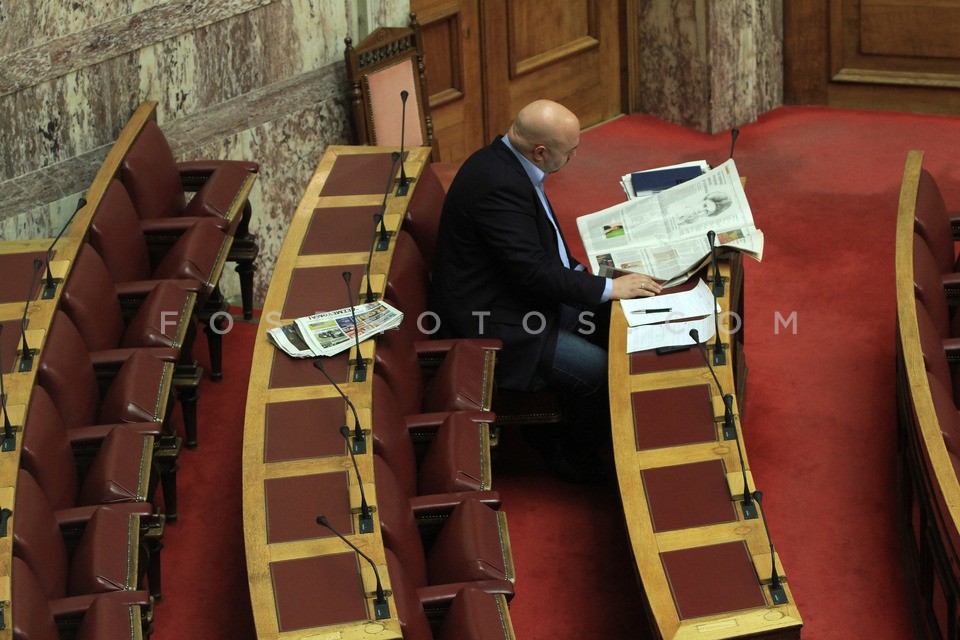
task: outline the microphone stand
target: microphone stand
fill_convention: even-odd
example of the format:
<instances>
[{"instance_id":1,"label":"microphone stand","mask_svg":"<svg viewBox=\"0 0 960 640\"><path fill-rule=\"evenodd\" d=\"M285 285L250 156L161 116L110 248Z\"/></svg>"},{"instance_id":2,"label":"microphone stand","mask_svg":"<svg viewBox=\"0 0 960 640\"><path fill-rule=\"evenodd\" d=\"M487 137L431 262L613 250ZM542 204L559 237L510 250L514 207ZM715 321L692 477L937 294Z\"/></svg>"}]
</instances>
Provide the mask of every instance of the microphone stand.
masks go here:
<instances>
[{"instance_id":1,"label":"microphone stand","mask_svg":"<svg viewBox=\"0 0 960 640\"><path fill-rule=\"evenodd\" d=\"M76 208L67 221L60 230L48 249L46 253L46 282L41 297L43 299L51 299L54 297L58 283L62 281L61 279L54 279L51 269L50 264L53 248L75 217L79 210L83 208L87 202L84 198L79 198Z\"/></svg>"},{"instance_id":2,"label":"microphone stand","mask_svg":"<svg viewBox=\"0 0 960 640\"><path fill-rule=\"evenodd\" d=\"M395 151L391 153L392 164L391 164L383 200L379 214L374 216L375 222L375 226L379 225L379 237L376 243L376 251L386 251L389 246L389 233L386 228L384 218L388 195L390 194L393 181L393 177L397 161L401 157L400 153ZM370 261L368 258L368 288L369 286L369 267ZM401 173L403 173L403 166L401 162ZM373 301L368 298L368 302Z\"/></svg>"},{"instance_id":3,"label":"microphone stand","mask_svg":"<svg viewBox=\"0 0 960 640\"><path fill-rule=\"evenodd\" d=\"M34 356L37 350L31 350L28 344L26 334L27 316L36 278L43 261L35 257L33 273L28 291L23 315L21 319L21 327L22 347L20 351L20 361L18 367L19 373L28 372L32 369Z\"/></svg>"},{"instance_id":4,"label":"microphone stand","mask_svg":"<svg viewBox=\"0 0 960 640\"><path fill-rule=\"evenodd\" d=\"M3 440L0 446L0 450L7 452L15 450L16 446L16 434L10 420L6 402L6 395L4 385L2 357L2 351L0 351L0 410L2 410L4 416L3 431ZM0 323L0 336L2 336L3 325Z\"/></svg>"},{"instance_id":5,"label":"microphone stand","mask_svg":"<svg viewBox=\"0 0 960 640\"><path fill-rule=\"evenodd\" d=\"M364 382L366 379L366 364L361 354L359 333L352 293L350 288L351 272L345 270L342 274L347 290L351 313L352 322L354 330L357 354L356 363L352 380L354 382Z\"/></svg>"},{"instance_id":6,"label":"microphone stand","mask_svg":"<svg viewBox=\"0 0 960 640\"><path fill-rule=\"evenodd\" d=\"M359 516L359 530L361 534L372 533L374 530L371 509L368 505L363 488L363 482L358 467L355 454L353 452L353 448L349 446L350 442L350 429L346 426L342 426L340 430L341 434L348 444L348 451L354 467L358 483L358 487L361 499L361 504Z\"/></svg>"},{"instance_id":7,"label":"microphone stand","mask_svg":"<svg viewBox=\"0 0 960 640\"><path fill-rule=\"evenodd\" d=\"M763 513L763 519L764 527L770 548L772 568L771 573L771 582L769 588L772 601L776 605L786 604L788 600L776 567L776 557L774 548L765 513ZM762 499L762 493L756 490L753 494L753 498L763 512Z\"/></svg>"},{"instance_id":8,"label":"microphone stand","mask_svg":"<svg viewBox=\"0 0 960 640\"><path fill-rule=\"evenodd\" d=\"M409 181L405 173L404 165L402 160L405 134L405 114L407 98L409 94L405 89L400 92L402 103L401 138L400 152L401 162L401 169L398 187L396 193L397 196L404 196L408 194Z\"/></svg>"},{"instance_id":9,"label":"microphone stand","mask_svg":"<svg viewBox=\"0 0 960 640\"><path fill-rule=\"evenodd\" d=\"M388 602L386 598L392 592L384 591L375 563L355 545L348 540L339 532L331 526L325 515L320 514L316 519L317 524L325 527L333 533L370 564L376 580L376 586L374 604L375 619L380 620L390 618L390 611Z\"/></svg>"},{"instance_id":10,"label":"microphone stand","mask_svg":"<svg viewBox=\"0 0 960 640\"><path fill-rule=\"evenodd\" d=\"M314 360L314 366L319 370L334 387L350 408L355 418L355 423L352 450L355 454L362 454L366 453L366 446L365 433L361 428L359 419L354 405L333 379L326 371L320 358Z\"/></svg>"}]
</instances>

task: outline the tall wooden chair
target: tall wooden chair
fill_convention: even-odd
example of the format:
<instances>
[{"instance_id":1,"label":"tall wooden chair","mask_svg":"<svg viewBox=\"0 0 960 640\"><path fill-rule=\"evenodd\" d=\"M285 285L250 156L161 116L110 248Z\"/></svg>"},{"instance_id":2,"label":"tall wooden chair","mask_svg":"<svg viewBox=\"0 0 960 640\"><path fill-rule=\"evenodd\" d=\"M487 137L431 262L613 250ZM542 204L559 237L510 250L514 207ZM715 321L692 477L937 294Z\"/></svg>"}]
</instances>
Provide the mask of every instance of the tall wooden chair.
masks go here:
<instances>
[{"instance_id":1,"label":"tall wooden chair","mask_svg":"<svg viewBox=\"0 0 960 640\"><path fill-rule=\"evenodd\" d=\"M402 130L404 146L432 146L432 160L439 160L439 151L435 143L430 115L421 36L415 13L411 13L409 27L382 27L372 33L354 48L352 37L345 38L345 57L350 88L349 92L358 144L400 147ZM407 91L405 118L401 91Z\"/></svg>"}]
</instances>

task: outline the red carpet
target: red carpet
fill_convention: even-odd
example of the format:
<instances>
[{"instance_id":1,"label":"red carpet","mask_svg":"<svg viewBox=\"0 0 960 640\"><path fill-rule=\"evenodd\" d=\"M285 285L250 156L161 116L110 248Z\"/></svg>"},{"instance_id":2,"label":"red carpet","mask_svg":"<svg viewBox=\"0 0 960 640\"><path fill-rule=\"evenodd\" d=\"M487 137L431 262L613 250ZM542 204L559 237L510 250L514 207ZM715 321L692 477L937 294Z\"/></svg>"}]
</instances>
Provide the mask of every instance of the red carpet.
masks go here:
<instances>
[{"instance_id":1,"label":"red carpet","mask_svg":"<svg viewBox=\"0 0 960 640\"><path fill-rule=\"evenodd\" d=\"M743 424L746 446L757 487L762 491L772 533L804 621L804 638L909 638L912 632L897 534L895 441L893 240L899 185L907 150L926 149L925 166L933 172L954 210L960 202L960 165L955 160L960 118L809 108L781 108L742 128L735 155L758 226L767 237L763 264L747 261L746 289L748 398ZM645 623L614 489L578 488L545 476L516 433L506 434L494 477L508 515L519 581L511 610L518 638L644 638ZM184 452L180 475L181 521L168 527L163 561L165 600L157 606L155 638L254 638L246 588L240 509L240 441L253 327L239 323L225 339L225 382L202 387L200 450ZM549 194L571 244L579 247L574 218L623 200L618 178L629 171L700 158L716 165L729 155L729 134L708 136L642 116L627 116L583 133L577 158L547 182ZM776 321L796 313L796 334Z\"/></svg>"}]
</instances>

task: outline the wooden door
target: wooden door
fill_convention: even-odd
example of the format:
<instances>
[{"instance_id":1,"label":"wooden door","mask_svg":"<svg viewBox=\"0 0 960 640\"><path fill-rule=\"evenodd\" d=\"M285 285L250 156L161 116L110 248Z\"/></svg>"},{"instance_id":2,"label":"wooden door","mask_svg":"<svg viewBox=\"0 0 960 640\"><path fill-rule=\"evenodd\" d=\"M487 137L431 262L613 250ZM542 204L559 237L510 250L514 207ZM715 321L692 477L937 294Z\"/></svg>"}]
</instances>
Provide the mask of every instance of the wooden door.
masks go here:
<instances>
[{"instance_id":1,"label":"wooden door","mask_svg":"<svg viewBox=\"0 0 960 640\"><path fill-rule=\"evenodd\" d=\"M484 0L480 3L483 40L483 79L487 138L505 132L518 110L535 99L546 98L560 102L576 113L585 127L621 114L620 28L621 2L605 0Z\"/></svg>"},{"instance_id":2,"label":"wooden door","mask_svg":"<svg viewBox=\"0 0 960 640\"><path fill-rule=\"evenodd\" d=\"M902 110L960 114L960 4L954 0L793 0L784 3L785 102L791 103Z\"/></svg>"},{"instance_id":3,"label":"wooden door","mask_svg":"<svg viewBox=\"0 0 960 640\"><path fill-rule=\"evenodd\" d=\"M439 148L441 161L458 163L486 143L483 127L483 115L480 38L478 0L410 0L411 11L416 12L422 35L429 101L435 139Z\"/></svg>"}]
</instances>

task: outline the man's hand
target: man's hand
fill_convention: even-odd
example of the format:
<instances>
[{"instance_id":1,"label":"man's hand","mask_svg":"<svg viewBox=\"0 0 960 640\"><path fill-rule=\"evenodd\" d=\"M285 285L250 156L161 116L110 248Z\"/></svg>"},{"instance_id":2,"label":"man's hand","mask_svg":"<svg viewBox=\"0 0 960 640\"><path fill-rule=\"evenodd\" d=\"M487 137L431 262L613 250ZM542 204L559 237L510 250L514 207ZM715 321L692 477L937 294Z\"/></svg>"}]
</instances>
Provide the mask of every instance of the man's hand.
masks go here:
<instances>
[{"instance_id":1,"label":"man's hand","mask_svg":"<svg viewBox=\"0 0 960 640\"><path fill-rule=\"evenodd\" d=\"M612 288L611 299L625 299L639 297L649 297L660 293L661 289L660 285L647 275L639 274L627 274L614 279Z\"/></svg>"}]
</instances>

